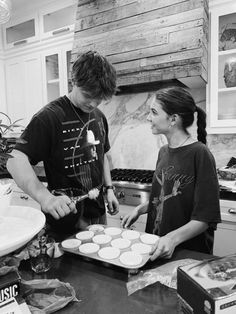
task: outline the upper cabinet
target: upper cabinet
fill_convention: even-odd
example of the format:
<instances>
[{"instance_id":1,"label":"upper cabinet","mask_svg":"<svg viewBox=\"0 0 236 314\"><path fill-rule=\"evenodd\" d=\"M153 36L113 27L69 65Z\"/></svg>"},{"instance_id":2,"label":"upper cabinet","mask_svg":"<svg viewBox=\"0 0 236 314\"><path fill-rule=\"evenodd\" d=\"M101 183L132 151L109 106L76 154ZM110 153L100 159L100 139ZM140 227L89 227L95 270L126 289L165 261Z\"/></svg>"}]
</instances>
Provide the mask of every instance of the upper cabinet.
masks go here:
<instances>
[{"instance_id":1,"label":"upper cabinet","mask_svg":"<svg viewBox=\"0 0 236 314\"><path fill-rule=\"evenodd\" d=\"M32 15L27 17L19 19L14 20L14 19L3 26L4 47L7 48L17 47L30 43L34 42L39 39L39 27L38 16L36 15Z\"/></svg>"},{"instance_id":2,"label":"upper cabinet","mask_svg":"<svg viewBox=\"0 0 236 314\"><path fill-rule=\"evenodd\" d=\"M41 38L48 38L68 33L74 30L74 25L75 21L77 4L75 4L75 1L65 1L67 2L60 6L54 4L40 11L39 16L40 14L40 24Z\"/></svg>"},{"instance_id":3,"label":"upper cabinet","mask_svg":"<svg viewBox=\"0 0 236 314\"><path fill-rule=\"evenodd\" d=\"M77 0L46 0L44 1L37 1L35 9L26 14L14 14L10 22L4 25L3 31L4 35L4 62L1 63L4 68L5 87L1 91L6 100L6 111L13 120L19 119L23 119L21 125L26 126L34 114L49 102L67 93L71 90L71 81L69 78L71 55L74 35L73 30L76 12ZM29 15L34 10L34 14Z\"/></svg>"},{"instance_id":4,"label":"upper cabinet","mask_svg":"<svg viewBox=\"0 0 236 314\"><path fill-rule=\"evenodd\" d=\"M15 14L9 22L3 25L3 29L4 49L14 48L23 47L29 47L32 45L26 45L38 41L40 46L43 40L47 39L58 38L64 35L71 34L73 37L73 33L76 16L77 2L76 0L69 0L65 1L57 1L49 2L48 5L38 9L34 11L34 14L18 14L20 15Z\"/></svg>"},{"instance_id":5,"label":"upper cabinet","mask_svg":"<svg viewBox=\"0 0 236 314\"><path fill-rule=\"evenodd\" d=\"M210 77L209 110L209 133L236 133L236 5L235 1L223 1L224 5L214 6L210 7L211 33L211 44Z\"/></svg>"}]
</instances>

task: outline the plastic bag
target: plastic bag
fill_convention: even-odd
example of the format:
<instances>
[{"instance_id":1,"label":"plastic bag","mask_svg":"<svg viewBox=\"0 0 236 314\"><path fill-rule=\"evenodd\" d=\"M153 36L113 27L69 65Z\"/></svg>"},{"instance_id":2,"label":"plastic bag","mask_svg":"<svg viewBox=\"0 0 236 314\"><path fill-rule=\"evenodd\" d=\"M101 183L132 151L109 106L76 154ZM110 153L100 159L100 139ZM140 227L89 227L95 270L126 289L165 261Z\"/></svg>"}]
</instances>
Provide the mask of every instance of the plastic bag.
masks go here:
<instances>
[{"instance_id":1,"label":"plastic bag","mask_svg":"<svg viewBox=\"0 0 236 314\"><path fill-rule=\"evenodd\" d=\"M196 262L196 260L192 259L183 259L181 260L173 261L157 267L153 269L142 271L138 274L129 278L129 282L127 284L128 296L136 291L156 282L160 282L160 283L165 285L170 288L177 289L177 269L178 267Z\"/></svg>"},{"instance_id":2,"label":"plastic bag","mask_svg":"<svg viewBox=\"0 0 236 314\"><path fill-rule=\"evenodd\" d=\"M11 256L3 256L5 257L0 257L0 276L2 276L10 272L14 271L18 271L18 267L20 263L20 260L18 258Z\"/></svg>"},{"instance_id":3,"label":"plastic bag","mask_svg":"<svg viewBox=\"0 0 236 314\"><path fill-rule=\"evenodd\" d=\"M68 283L61 282L57 279L36 279L34 280L26 281L22 280L21 287L23 294L22 296L29 307L31 313L36 314L47 314L52 313L66 306L69 302L74 301L79 301L76 297L75 291L73 287Z\"/></svg>"}]
</instances>

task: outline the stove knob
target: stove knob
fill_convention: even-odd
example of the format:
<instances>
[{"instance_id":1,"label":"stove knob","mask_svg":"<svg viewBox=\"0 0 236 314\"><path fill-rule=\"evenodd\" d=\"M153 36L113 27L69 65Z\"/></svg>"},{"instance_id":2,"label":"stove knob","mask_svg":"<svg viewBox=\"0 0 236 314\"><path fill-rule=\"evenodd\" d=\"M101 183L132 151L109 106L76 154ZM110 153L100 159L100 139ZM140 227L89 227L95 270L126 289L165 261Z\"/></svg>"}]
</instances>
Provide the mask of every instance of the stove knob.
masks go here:
<instances>
[{"instance_id":1,"label":"stove knob","mask_svg":"<svg viewBox=\"0 0 236 314\"><path fill-rule=\"evenodd\" d=\"M120 199L125 197L125 195L124 191L121 191L117 193L117 198Z\"/></svg>"}]
</instances>

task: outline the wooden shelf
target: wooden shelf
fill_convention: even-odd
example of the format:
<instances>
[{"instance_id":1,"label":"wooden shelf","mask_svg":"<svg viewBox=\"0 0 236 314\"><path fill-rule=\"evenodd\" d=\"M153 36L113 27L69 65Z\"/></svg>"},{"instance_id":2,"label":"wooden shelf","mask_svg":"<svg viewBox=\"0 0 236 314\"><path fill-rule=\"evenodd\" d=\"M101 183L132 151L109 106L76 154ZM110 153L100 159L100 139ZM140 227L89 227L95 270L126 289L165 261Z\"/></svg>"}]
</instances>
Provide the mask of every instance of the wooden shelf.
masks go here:
<instances>
[{"instance_id":1,"label":"wooden shelf","mask_svg":"<svg viewBox=\"0 0 236 314\"><path fill-rule=\"evenodd\" d=\"M236 91L236 87L230 87L228 88L221 88L217 91L220 92L231 92Z\"/></svg>"},{"instance_id":2,"label":"wooden shelf","mask_svg":"<svg viewBox=\"0 0 236 314\"><path fill-rule=\"evenodd\" d=\"M236 49L227 49L229 50L220 51L218 52L219 56L223 55L234 54L235 53L236 55Z\"/></svg>"}]
</instances>

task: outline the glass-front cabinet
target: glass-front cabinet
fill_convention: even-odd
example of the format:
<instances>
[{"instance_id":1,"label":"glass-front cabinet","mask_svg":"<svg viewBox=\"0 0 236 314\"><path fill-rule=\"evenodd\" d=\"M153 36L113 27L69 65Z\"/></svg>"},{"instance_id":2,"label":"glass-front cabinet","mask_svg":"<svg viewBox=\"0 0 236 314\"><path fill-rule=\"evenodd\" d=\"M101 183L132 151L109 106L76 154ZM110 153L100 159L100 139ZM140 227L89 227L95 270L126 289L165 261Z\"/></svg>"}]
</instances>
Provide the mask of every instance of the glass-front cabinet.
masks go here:
<instances>
[{"instance_id":1,"label":"glass-front cabinet","mask_svg":"<svg viewBox=\"0 0 236 314\"><path fill-rule=\"evenodd\" d=\"M56 4L48 5L46 9L40 11L40 23L41 37L44 38L54 37L54 36L66 34L74 30L74 27L76 15L77 2L74 0L68 0L61 5Z\"/></svg>"},{"instance_id":2,"label":"glass-front cabinet","mask_svg":"<svg viewBox=\"0 0 236 314\"><path fill-rule=\"evenodd\" d=\"M48 102L59 97L60 95L60 89L59 70L59 56L57 53L55 54L45 56L46 70L46 76L47 92Z\"/></svg>"},{"instance_id":3,"label":"glass-front cabinet","mask_svg":"<svg viewBox=\"0 0 236 314\"><path fill-rule=\"evenodd\" d=\"M22 45L34 42L34 41L39 40L39 36L38 17L37 15L33 15L23 18L21 18L17 20L10 21L4 25L3 24L4 44L5 48L9 48L22 46Z\"/></svg>"},{"instance_id":4,"label":"glass-front cabinet","mask_svg":"<svg viewBox=\"0 0 236 314\"><path fill-rule=\"evenodd\" d=\"M71 55L72 51L70 50L68 51L66 51L66 58L67 74L67 78L66 76L67 81L67 85L66 90L67 92L71 92L72 88L72 82L70 73L71 69Z\"/></svg>"},{"instance_id":5,"label":"glass-front cabinet","mask_svg":"<svg viewBox=\"0 0 236 314\"><path fill-rule=\"evenodd\" d=\"M43 58L43 69L45 81L44 85L45 91L44 93L45 97L45 104L71 91L72 85L71 87L70 73L71 61L70 63L71 57L71 53L72 45L67 45L60 48L48 51L44 53Z\"/></svg>"},{"instance_id":6,"label":"glass-front cabinet","mask_svg":"<svg viewBox=\"0 0 236 314\"><path fill-rule=\"evenodd\" d=\"M209 104L210 116L210 125L211 131L217 130L217 133L232 133L236 132L236 4L235 2L227 6L215 8L211 11L211 64Z\"/></svg>"}]
</instances>

